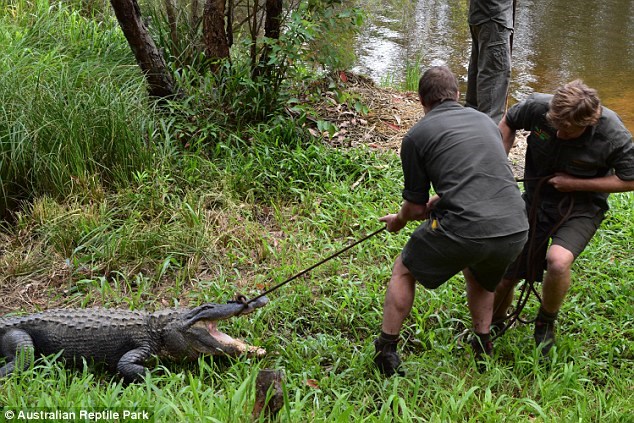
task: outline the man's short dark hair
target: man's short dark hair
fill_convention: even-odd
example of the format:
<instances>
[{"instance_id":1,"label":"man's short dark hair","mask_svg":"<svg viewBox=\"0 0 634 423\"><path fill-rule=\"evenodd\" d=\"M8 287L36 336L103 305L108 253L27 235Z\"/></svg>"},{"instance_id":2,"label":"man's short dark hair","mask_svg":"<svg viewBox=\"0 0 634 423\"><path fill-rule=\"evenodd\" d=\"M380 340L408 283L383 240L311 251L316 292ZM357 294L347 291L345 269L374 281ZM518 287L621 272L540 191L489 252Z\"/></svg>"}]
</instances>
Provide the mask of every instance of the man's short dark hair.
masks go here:
<instances>
[{"instance_id":1,"label":"man's short dark hair","mask_svg":"<svg viewBox=\"0 0 634 423\"><path fill-rule=\"evenodd\" d=\"M418 92L421 99L425 106L430 108L441 102L448 100L455 101L458 93L458 82L455 76L447 66L435 66L426 70L419 80Z\"/></svg>"}]
</instances>

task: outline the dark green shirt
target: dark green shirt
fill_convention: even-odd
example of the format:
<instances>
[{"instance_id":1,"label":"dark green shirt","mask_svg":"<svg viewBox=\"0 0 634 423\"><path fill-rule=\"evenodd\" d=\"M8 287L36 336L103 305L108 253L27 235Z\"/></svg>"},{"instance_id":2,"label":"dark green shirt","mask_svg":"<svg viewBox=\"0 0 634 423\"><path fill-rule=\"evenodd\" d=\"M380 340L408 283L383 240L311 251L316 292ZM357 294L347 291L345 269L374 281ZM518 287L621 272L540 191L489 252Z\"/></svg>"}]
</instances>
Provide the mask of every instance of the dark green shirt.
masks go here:
<instances>
[{"instance_id":1,"label":"dark green shirt","mask_svg":"<svg viewBox=\"0 0 634 423\"><path fill-rule=\"evenodd\" d=\"M470 0L468 24L473 25L480 25L489 21L493 21L498 23L509 29L513 29L513 0Z\"/></svg>"},{"instance_id":2,"label":"dark green shirt","mask_svg":"<svg viewBox=\"0 0 634 423\"><path fill-rule=\"evenodd\" d=\"M404 175L403 198L417 204L426 204L431 186L441 198L436 205L434 214L440 221L443 228L456 235L465 238L492 238L521 232L528 228L524 202L508 162L498 127L488 116L471 108L465 108L454 101L445 101L434 108L409 130L402 141L401 158Z\"/></svg>"},{"instance_id":3,"label":"dark green shirt","mask_svg":"<svg viewBox=\"0 0 634 423\"><path fill-rule=\"evenodd\" d=\"M561 140L556 137L557 130L551 126L546 118L552 95L542 94L534 94L524 101L515 105L508 110L506 117L507 124L514 130L524 129L531 132L527 139L525 165L526 191L529 201L533 198L537 182L533 179L551 175L557 172L562 172L581 178L591 178L602 177L614 173L622 180L634 180L634 146L631 133L627 130L616 113L602 106L602 115L597 125L587 128L580 138L569 140ZM540 191L540 201L555 206L568 195L572 195L575 201L575 211L584 215L594 215L599 209L608 210L607 193L587 192L561 193L549 184L544 184Z\"/></svg>"}]
</instances>

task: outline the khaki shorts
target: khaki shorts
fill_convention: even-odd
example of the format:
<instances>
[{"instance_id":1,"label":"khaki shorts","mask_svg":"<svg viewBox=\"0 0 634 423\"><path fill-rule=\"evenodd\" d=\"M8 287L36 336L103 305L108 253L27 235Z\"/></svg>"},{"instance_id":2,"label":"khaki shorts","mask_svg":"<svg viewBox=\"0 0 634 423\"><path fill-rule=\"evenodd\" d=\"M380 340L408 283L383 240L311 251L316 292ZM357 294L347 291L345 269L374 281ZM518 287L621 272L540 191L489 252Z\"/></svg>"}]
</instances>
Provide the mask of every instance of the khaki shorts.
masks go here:
<instances>
[{"instance_id":1,"label":"khaki shorts","mask_svg":"<svg viewBox=\"0 0 634 423\"><path fill-rule=\"evenodd\" d=\"M524 249L515 262L510 267L505 277L509 279L530 279L539 282L543 281L543 275L546 268L546 256L549 244L559 245L572 253L575 259L581 254L596 232L604 218L604 211L600 210L593 216L576 215L560 224L561 216L559 210L539 208L537 212L537 222L531 226L529 233L529 240L526 244ZM549 234L558 224L559 226L554 233ZM529 259L533 263L532 267L527 265ZM529 257L529 248L532 250Z\"/></svg>"},{"instance_id":2,"label":"khaki shorts","mask_svg":"<svg viewBox=\"0 0 634 423\"><path fill-rule=\"evenodd\" d=\"M408 241L402 251L401 256L403 263L418 282L429 289L435 289L465 268L469 268L480 285L488 291L493 292L506 272L508 267L517 257L521 251L527 239L527 231L501 237L480 239L467 239L456 236L443 229L440 223L433 229L431 222L427 221L417 228Z\"/></svg>"}]
</instances>

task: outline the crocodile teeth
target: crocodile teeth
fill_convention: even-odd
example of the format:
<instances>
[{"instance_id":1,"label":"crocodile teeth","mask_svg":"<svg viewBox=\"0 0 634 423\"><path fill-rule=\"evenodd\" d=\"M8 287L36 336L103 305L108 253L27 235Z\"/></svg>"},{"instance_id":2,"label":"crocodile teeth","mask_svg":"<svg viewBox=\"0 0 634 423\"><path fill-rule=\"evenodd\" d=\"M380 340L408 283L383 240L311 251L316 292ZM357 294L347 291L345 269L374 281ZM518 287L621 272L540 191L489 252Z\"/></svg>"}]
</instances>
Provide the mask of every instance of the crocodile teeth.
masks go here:
<instances>
[{"instance_id":1,"label":"crocodile teeth","mask_svg":"<svg viewBox=\"0 0 634 423\"><path fill-rule=\"evenodd\" d=\"M216 347L219 351L226 352L231 350L238 354L246 354L250 356L262 357L262 356L266 355L266 350L256 346L252 346L241 340L240 339L234 338L217 329L217 322L208 322L207 329L209 334L214 340L220 344Z\"/></svg>"}]
</instances>

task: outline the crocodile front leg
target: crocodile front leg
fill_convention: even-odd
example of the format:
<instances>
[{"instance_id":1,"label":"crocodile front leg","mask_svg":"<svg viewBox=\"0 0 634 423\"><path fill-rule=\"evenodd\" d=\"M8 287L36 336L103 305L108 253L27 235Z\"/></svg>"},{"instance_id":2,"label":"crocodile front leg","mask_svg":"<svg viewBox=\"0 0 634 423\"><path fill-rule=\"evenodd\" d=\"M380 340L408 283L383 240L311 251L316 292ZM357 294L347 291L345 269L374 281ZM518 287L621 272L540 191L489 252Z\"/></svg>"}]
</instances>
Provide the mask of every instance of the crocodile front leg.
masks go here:
<instances>
[{"instance_id":1,"label":"crocodile front leg","mask_svg":"<svg viewBox=\"0 0 634 423\"><path fill-rule=\"evenodd\" d=\"M141 347L129 351L121 357L117 365L117 370L123 375L124 379L127 383L138 381L143 378L147 369L144 365L145 361L150 358L151 354L150 349L146 347Z\"/></svg>"},{"instance_id":2,"label":"crocodile front leg","mask_svg":"<svg viewBox=\"0 0 634 423\"><path fill-rule=\"evenodd\" d=\"M34 346L32 338L26 331L19 329L10 329L0 340L0 350L5 357L9 360L4 366L0 368L0 378L12 373L15 369L16 365L23 370L27 368L32 364L34 356Z\"/></svg>"}]
</instances>

